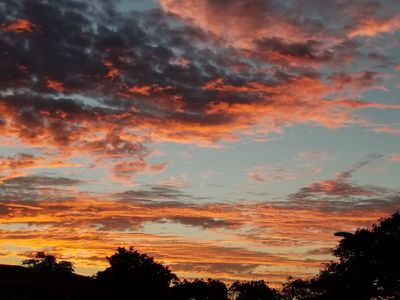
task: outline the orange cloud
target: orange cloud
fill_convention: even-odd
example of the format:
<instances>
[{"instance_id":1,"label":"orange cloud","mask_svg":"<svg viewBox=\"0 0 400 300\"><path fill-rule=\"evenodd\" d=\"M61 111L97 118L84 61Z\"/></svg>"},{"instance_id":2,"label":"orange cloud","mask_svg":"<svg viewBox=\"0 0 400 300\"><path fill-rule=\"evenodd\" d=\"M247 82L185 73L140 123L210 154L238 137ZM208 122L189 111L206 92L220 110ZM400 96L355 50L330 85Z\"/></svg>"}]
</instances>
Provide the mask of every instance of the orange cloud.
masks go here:
<instances>
[{"instance_id":1,"label":"orange cloud","mask_svg":"<svg viewBox=\"0 0 400 300\"><path fill-rule=\"evenodd\" d=\"M145 159L148 151L147 146L151 141L184 143L210 147L217 146L219 141L236 141L244 135L256 135L259 140L264 140L269 133L282 133L285 127L300 123L336 128L351 124L368 125L367 121L352 113L356 110L367 108L398 109L400 106L360 101L358 95L371 88L382 88L379 75L372 72L348 74L322 75L308 69L312 62L324 62L333 57L331 46L336 44L348 54L347 47L357 47L350 43L344 44L327 38L327 43L321 43L326 32L322 30L311 34L301 26L280 11L277 6L265 2L236 0L231 2L163 0L163 8L213 33L184 25L167 27L166 36L179 35L182 41L179 47L150 30L146 30L138 23L132 32L143 32L144 36L134 43L126 26L115 26L119 42L109 38L110 32L79 31L79 39L66 40L55 38L49 42L59 49L70 43L65 56L59 55L60 51L54 53L60 63L67 56L70 60L70 67L46 65L44 74L32 67L36 65L35 59L24 52L23 43L41 43L29 35L20 35L16 45L8 44L18 55L7 58L17 70L7 83L11 92L0 99L0 132L2 136L29 146L55 147L65 154L91 154L97 157L115 159L129 156L133 160ZM290 68L270 59L267 64L260 56L270 54L291 64ZM74 91L68 99L54 99L50 92L65 92ZM236 46L228 48L221 38L225 33L228 24L227 39ZM43 21L40 25L41 31L52 30L53 26ZM229 72L232 68L245 73L237 77ZM202 43L204 51L192 51L193 46ZM22 65L29 65L29 77L26 73L20 70ZM72 22L60 14L56 16L64 23ZM54 9L62 11L61 4L53 3ZM147 43L153 39L159 47L154 47ZM81 22L91 21L82 13ZM29 64L19 57L26 57L32 60ZM176 17L160 15L161 20ZM94 49L89 58L87 52L90 47ZM121 25L131 21L121 18ZM46 57L36 57L43 62L47 62ZM137 46L139 51L131 52Z\"/></svg>"},{"instance_id":2,"label":"orange cloud","mask_svg":"<svg viewBox=\"0 0 400 300\"><path fill-rule=\"evenodd\" d=\"M106 78L114 79L120 75L120 70L114 66L113 62L109 60L105 60L104 62L104 66L108 69L108 71L105 76L108 77Z\"/></svg>"},{"instance_id":3,"label":"orange cloud","mask_svg":"<svg viewBox=\"0 0 400 300\"><path fill-rule=\"evenodd\" d=\"M269 85L257 82L251 82L245 85L240 86L225 84L223 80L219 79L209 82L203 86L204 89L218 92L215 103L209 105L207 113L211 115L231 115L236 121L236 131L258 123L266 122L272 130L276 129L281 124L306 123L314 123L323 126L333 128L341 127L346 124L359 123L365 122L361 120L353 118L351 114L352 110L369 108L388 109L400 109L399 105L386 104L352 100L333 99L329 100L330 96L337 92L337 89L317 78L307 77L293 77L288 80L280 84L273 84ZM247 93L253 97L260 99L258 102L228 104L230 103L216 100L230 98L230 93ZM362 83L358 80L348 80L346 84L352 88L356 86L358 90L367 86L367 84Z\"/></svg>"},{"instance_id":4,"label":"orange cloud","mask_svg":"<svg viewBox=\"0 0 400 300\"><path fill-rule=\"evenodd\" d=\"M18 33L27 32L32 32L36 29L36 25L32 24L32 23L25 19L17 19L12 22L7 24L2 24L0 28L1 28L1 30L8 32L14 32Z\"/></svg>"},{"instance_id":5,"label":"orange cloud","mask_svg":"<svg viewBox=\"0 0 400 300\"><path fill-rule=\"evenodd\" d=\"M62 83L54 80L47 80L47 86L48 88L61 93L65 91L65 89Z\"/></svg>"},{"instance_id":6,"label":"orange cloud","mask_svg":"<svg viewBox=\"0 0 400 300\"><path fill-rule=\"evenodd\" d=\"M70 162L66 162L49 159L46 159L42 157L37 157L32 155L26 154L18 154L20 155L9 157L0 157L0 171L4 171L20 169L28 169L57 168L72 167L76 167L80 164Z\"/></svg>"},{"instance_id":7,"label":"orange cloud","mask_svg":"<svg viewBox=\"0 0 400 300\"><path fill-rule=\"evenodd\" d=\"M79 164L70 162L66 162L57 160L50 159L46 159L43 157L37 157L32 155L26 154L19 154L19 155L7 157L0 157L0 185L7 181L12 179L29 175L30 173L25 170L36 169L63 168L76 167L80 166Z\"/></svg>"},{"instance_id":8,"label":"orange cloud","mask_svg":"<svg viewBox=\"0 0 400 300\"><path fill-rule=\"evenodd\" d=\"M151 84L153 85L142 86L138 86L136 85L129 88L128 90L130 93L134 93L139 94L145 96L149 96L155 94L161 94L166 91L171 90L175 89L174 88L173 86L161 86L157 84Z\"/></svg>"},{"instance_id":9,"label":"orange cloud","mask_svg":"<svg viewBox=\"0 0 400 300\"><path fill-rule=\"evenodd\" d=\"M243 84L231 84L220 78L205 82L202 87L206 101L203 108L196 112L189 109L183 96L167 95L177 90L172 87L155 85L135 87L137 93L149 96L145 104L140 103L123 111L91 109L71 100L54 101L49 99L34 100L25 98L10 100L0 100L0 113L5 121L5 126L0 127L3 136L17 138L24 143L34 145L54 145L64 152L72 152L89 153L101 156L125 156L129 155L144 158L146 151L144 144L152 140L195 144L205 146L215 146L218 141L235 141L242 135L260 133L282 132L283 128L298 123L311 123L331 128L338 128L348 124L366 125L366 121L352 115L352 111L366 108L389 109L399 109L400 105L370 102L332 97L342 89L346 88L360 90L373 86L374 75L361 73L348 75L344 81L337 76L331 77L331 82L327 82L320 78L311 76L291 76L280 82L268 83L253 81ZM62 84L50 81L51 87L60 91L64 88ZM230 102L230 98L240 96L248 101ZM23 110L21 106L29 103L33 106L28 110Z\"/></svg>"},{"instance_id":10,"label":"orange cloud","mask_svg":"<svg viewBox=\"0 0 400 300\"><path fill-rule=\"evenodd\" d=\"M8 174L8 175L3 176L2 177L0 173L0 185L7 181L11 179L20 177L28 175L28 173L27 172L13 171Z\"/></svg>"},{"instance_id":11,"label":"orange cloud","mask_svg":"<svg viewBox=\"0 0 400 300\"><path fill-rule=\"evenodd\" d=\"M330 256L318 254L316 250L322 247L333 246L336 242L333 233L339 230L352 230L360 226L367 226L396 207L362 207L352 206L345 210L338 211L330 208L328 203L310 204L309 205L279 202L251 203L233 203L177 204L172 202L145 204L133 201L109 201L80 198L75 200L63 201L44 201L29 203L8 201L0 204L1 242L5 251L7 245L13 245L13 249L7 248L11 255L18 255L19 249L35 251L45 248L76 261L78 270L95 270L105 267L104 257L113 251L115 247L134 243L140 250L155 256L162 261L173 266L178 275L190 277L199 276L213 276L227 280L246 279L255 276L277 283L285 279L289 275L304 275L311 276ZM188 236L184 231L171 231L167 233L163 229L158 233L146 234L146 225L153 222L153 232L159 223L164 227L171 223L197 227L200 231L193 238L193 232ZM229 266L233 261L248 267L247 272L239 272L241 266ZM247 233L237 229L243 228L252 228Z\"/></svg>"}]
</instances>

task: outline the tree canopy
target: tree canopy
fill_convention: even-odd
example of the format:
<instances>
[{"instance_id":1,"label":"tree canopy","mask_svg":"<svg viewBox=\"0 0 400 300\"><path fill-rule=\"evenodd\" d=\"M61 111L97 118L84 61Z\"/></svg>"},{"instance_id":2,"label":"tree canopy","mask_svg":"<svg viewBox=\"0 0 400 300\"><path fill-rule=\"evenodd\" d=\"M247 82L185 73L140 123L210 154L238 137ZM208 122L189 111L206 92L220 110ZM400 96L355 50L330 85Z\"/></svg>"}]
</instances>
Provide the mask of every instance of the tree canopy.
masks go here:
<instances>
[{"instance_id":1,"label":"tree canopy","mask_svg":"<svg viewBox=\"0 0 400 300\"><path fill-rule=\"evenodd\" d=\"M206 280L201 279L189 280L185 280L176 284L172 289L171 294L171 299L178 300L228 300L228 289L225 283L221 282L221 281L210 278Z\"/></svg>"},{"instance_id":2,"label":"tree canopy","mask_svg":"<svg viewBox=\"0 0 400 300\"><path fill-rule=\"evenodd\" d=\"M338 257L338 262L330 262L313 278L307 281L299 279L295 280L291 279L283 285L283 291L284 299L357 299L400 299L400 214L397 212L391 216L380 220L379 224L372 225L372 228L364 228L358 229L353 233L346 234L332 252L334 256Z\"/></svg>"},{"instance_id":3,"label":"tree canopy","mask_svg":"<svg viewBox=\"0 0 400 300\"><path fill-rule=\"evenodd\" d=\"M154 261L155 259L145 254L142 254L130 247L128 249L121 247L113 255L107 258L110 266L103 271L97 273L97 279L99 283L115 296L116 293L124 295L128 294L145 295L149 299L155 299L158 297L164 297L167 295L172 282L178 279L176 275L171 272L168 267Z\"/></svg>"},{"instance_id":4,"label":"tree canopy","mask_svg":"<svg viewBox=\"0 0 400 300\"><path fill-rule=\"evenodd\" d=\"M280 298L278 292L274 289L269 288L263 279L258 281L237 281L232 284L230 288L231 293L235 300L277 300Z\"/></svg>"},{"instance_id":5,"label":"tree canopy","mask_svg":"<svg viewBox=\"0 0 400 300\"><path fill-rule=\"evenodd\" d=\"M58 262L55 256L51 255L46 255L45 252L38 252L35 257L36 258L24 260L22 263L25 267L39 271L53 272L66 273L74 273L74 268L73 263L66 261L62 261Z\"/></svg>"}]
</instances>

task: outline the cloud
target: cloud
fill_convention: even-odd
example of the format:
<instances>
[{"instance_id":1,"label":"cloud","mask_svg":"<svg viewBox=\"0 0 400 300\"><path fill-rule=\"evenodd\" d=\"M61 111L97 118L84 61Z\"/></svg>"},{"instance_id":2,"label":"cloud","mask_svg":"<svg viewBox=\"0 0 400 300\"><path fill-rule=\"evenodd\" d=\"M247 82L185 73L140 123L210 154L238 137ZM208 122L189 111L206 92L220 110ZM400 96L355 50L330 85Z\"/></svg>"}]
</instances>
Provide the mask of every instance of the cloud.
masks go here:
<instances>
[{"instance_id":1,"label":"cloud","mask_svg":"<svg viewBox=\"0 0 400 300\"><path fill-rule=\"evenodd\" d=\"M252 42L252 37L273 36L277 31L282 36L294 38L296 35L300 38L305 38L305 36L290 20L286 20L280 12L280 8L277 1L261 1L255 0L247 1L237 0L228 2L222 1L204 1L200 2L192 1L170 0L161 0L164 9L181 17L187 20L193 21L197 25L208 30L232 43L236 46L243 47ZM220 13L224 10L224 14ZM247 34L251 31L251 35Z\"/></svg>"},{"instance_id":2,"label":"cloud","mask_svg":"<svg viewBox=\"0 0 400 300\"><path fill-rule=\"evenodd\" d=\"M289 160L264 165L260 165L245 169L248 180L265 183L273 183L304 179L305 178L319 174L322 171L321 164L327 161L334 159L334 157L328 153L321 151L313 151L311 150L298 153L298 155Z\"/></svg>"},{"instance_id":3,"label":"cloud","mask_svg":"<svg viewBox=\"0 0 400 300\"><path fill-rule=\"evenodd\" d=\"M125 181L130 181L133 175L138 174L157 174L163 171L167 166L169 162L163 163L149 164L143 159L132 161L125 161L116 163L113 167L113 172L116 178L117 179Z\"/></svg>"},{"instance_id":4,"label":"cloud","mask_svg":"<svg viewBox=\"0 0 400 300\"><path fill-rule=\"evenodd\" d=\"M390 158L390 161L396 161L394 162L399 161L400 161L400 154L392 154Z\"/></svg>"},{"instance_id":5,"label":"cloud","mask_svg":"<svg viewBox=\"0 0 400 300\"><path fill-rule=\"evenodd\" d=\"M332 180L316 181L304 187L286 199L277 200L251 201L209 202L202 201L178 188L162 185L130 190L120 193L85 193L72 189L82 181L67 178L30 176L7 180L0 191L1 200L0 207L1 241L5 244L10 244L30 251L43 250L43 245L54 248L59 255L75 258L78 268L101 268L106 263L100 259L125 242L134 243L142 251L154 255L171 266L181 276L192 277L211 276L226 280L263 278L277 284L291 274L310 277L329 257L329 249L337 242L331 233L341 230L352 230L360 226L369 226L380 217L399 209L400 191L383 187L357 184L351 180L356 172L383 156L379 154L372 154L338 174ZM314 155L314 150L295 158L300 161ZM178 226L179 230L167 230L165 226ZM78 255L84 249L88 255ZM10 256L16 254L8 251Z\"/></svg>"},{"instance_id":6,"label":"cloud","mask_svg":"<svg viewBox=\"0 0 400 300\"><path fill-rule=\"evenodd\" d=\"M389 18L390 19L384 18L382 19L367 17L361 20L356 26L349 34L350 37L357 36L366 36L371 37L383 33L392 33L400 29L400 16L396 15Z\"/></svg>"},{"instance_id":7,"label":"cloud","mask_svg":"<svg viewBox=\"0 0 400 300\"><path fill-rule=\"evenodd\" d=\"M249 47L255 38L266 37L272 37L297 42L313 39L329 39L332 44L341 37L368 36L374 36L378 34L392 32L398 30L398 3L390 1L384 5L371 1L354 1L344 4L339 1L322 2L314 1L308 1L307 3L285 2L275 0L263 1L255 0L247 1L243 0L223 1L215 1L209 0L200 2L193 0L189 1L177 0L160 0L164 9L194 23L203 28L207 29L231 42L236 46ZM389 11L387 7L393 8Z\"/></svg>"},{"instance_id":8,"label":"cloud","mask_svg":"<svg viewBox=\"0 0 400 300\"><path fill-rule=\"evenodd\" d=\"M396 126L379 126L371 129L371 131L378 133L390 134L393 135L397 136L400 135L400 128L399 128Z\"/></svg>"},{"instance_id":9,"label":"cloud","mask_svg":"<svg viewBox=\"0 0 400 300\"><path fill-rule=\"evenodd\" d=\"M42 157L35 156L30 154L21 153L16 155L7 157L0 156L0 171L5 171L27 169L38 169L55 168L59 168L76 167L80 164L69 162L64 162L59 160L55 160Z\"/></svg>"},{"instance_id":10,"label":"cloud","mask_svg":"<svg viewBox=\"0 0 400 300\"><path fill-rule=\"evenodd\" d=\"M59 160L53 160L55 159L31 155L31 154L20 153L16 155L5 157L0 155L0 185L6 182L11 181L15 182L21 177L25 177L30 174L30 170L37 169L67 168L76 167L81 166L77 163L67 162ZM32 177L32 179L37 179L40 177Z\"/></svg>"},{"instance_id":11,"label":"cloud","mask_svg":"<svg viewBox=\"0 0 400 300\"><path fill-rule=\"evenodd\" d=\"M18 177L6 180L5 181L4 183L8 185L14 185L22 187L31 186L72 186L82 183L82 181L81 180L62 177L35 176L24 176L22 177Z\"/></svg>"},{"instance_id":12,"label":"cloud","mask_svg":"<svg viewBox=\"0 0 400 300\"><path fill-rule=\"evenodd\" d=\"M63 84L63 83L57 81L51 80L47 80L47 87L57 92L61 92L61 93L65 91Z\"/></svg>"},{"instance_id":13,"label":"cloud","mask_svg":"<svg viewBox=\"0 0 400 300\"><path fill-rule=\"evenodd\" d=\"M207 217L201 217L184 216L180 216L176 217L169 217L165 219L174 223L178 223L195 227L201 227L205 229L210 228L219 228L232 226L236 225L233 221L233 223L226 220Z\"/></svg>"},{"instance_id":14,"label":"cloud","mask_svg":"<svg viewBox=\"0 0 400 300\"><path fill-rule=\"evenodd\" d=\"M298 156L302 159L314 161L325 161L334 160L335 158L334 156L326 152L322 151L316 151L310 150L312 151L304 151L299 153Z\"/></svg>"},{"instance_id":15,"label":"cloud","mask_svg":"<svg viewBox=\"0 0 400 300\"><path fill-rule=\"evenodd\" d=\"M195 204L164 200L174 199L172 190L166 198L156 197L152 194L127 192L118 196L120 200L109 201L111 196L101 195L104 200L86 197L69 192L77 198L60 200L58 195L39 201L2 201L0 205L1 240L3 244L14 244L17 250L21 246L32 251L42 249L43 245L54 247L61 256L73 257L79 268L91 266L98 268L105 266L105 260L99 260L126 242L136 244L141 251L154 255L164 262L176 267L175 271L181 276L196 277L211 274L217 278L232 279L248 279L255 276L278 282L285 279L290 274L299 274L299 266L308 277L315 272L327 258L321 258L322 252L316 251L322 247L333 247L336 241L331 233L341 230L351 230L359 226L368 226L382 216L398 208L399 192L391 199L374 200L362 206L360 202L347 202L345 211L330 201L322 201L317 204L309 202L285 201L210 203ZM164 232L162 226L166 223L197 228L198 238L193 239L193 232L184 230ZM141 201L150 196L154 201ZM87 255L79 255L84 248ZM149 223L152 233L148 232ZM100 258L93 259L87 256Z\"/></svg>"},{"instance_id":16,"label":"cloud","mask_svg":"<svg viewBox=\"0 0 400 300\"><path fill-rule=\"evenodd\" d=\"M166 179L161 180L159 183L159 185L167 187L184 188L190 186L191 184L188 178L187 179L187 175L183 174L184 175L178 176L180 177L172 176Z\"/></svg>"},{"instance_id":17,"label":"cloud","mask_svg":"<svg viewBox=\"0 0 400 300\"><path fill-rule=\"evenodd\" d=\"M210 273L218 273L216 272L230 273L245 274L259 266L259 265L244 264L236 263L217 263L209 264L189 263L183 264L176 264L174 265L177 269L189 271L193 270L205 272Z\"/></svg>"},{"instance_id":18,"label":"cloud","mask_svg":"<svg viewBox=\"0 0 400 300\"><path fill-rule=\"evenodd\" d=\"M378 125L361 114L365 109L398 110L400 105L363 100L363 94L369 90L385 91L387 84L385 74L373 71L369 64L371 49L381 45L385 35L397 32L398 4L393 0L384 6L374 1L311 1L304 2L267 0L198 1L162 0L162 9L121 12L111 5L82 1L6 1L0 7L1 32L0 51L0 141L11 141L16 153L0 157L0 252L15 256L17 249L34 251L47 248L76 261L79 268L99 268L105 265L104 258L122 244L134 243L143 251L160 258L186 276L214 274L227 279L250 279L257 275L278 282L290 274L311 275L321 266L322 258L316 249L336 244L332 232L370 225L378 218L399 208L399 190L359 184L352 179L355 172L380 155L374 155L329 179L313 181L286 199L281 200L213 202L186 192L192 183L186 175L168 174L155 185L138 187L122 192L100 193L101 185L90 191L81 191L84 181L72 175L36 174L39 169L84 167L105 168L118 180L131 180L136 174L147 175L159 173L168 167L166 162L152 163L148 161L155 144L170 142L215 148L220 142L235 142L247 135L264 140L271 134L283 134L286 128L302 124L334 129L349 126L364 126L368 130L397 134L396 126ZM264 182L303 178L319 171L319 163L332 158L323 152L308 151L298 155L294 169L285 165L257 166L247 171L252 179ZM21 148L30 148L42 154L18 154ZM181 152L182 157L191 160L192 156ZM203 176L215 175L210 171Z\"/></svg>"},{"instance_id":19,"label":"cloud","mask_svg":"<svg viewBox=\"0 0 400 300\"><path fill-rule=\"evenodd\" d=\"M221 141L236 141L243 135L254 134L256 126L264 135L273 132L282 132L285 127L303 123L333 128L354 124L363 126L368 122L359 116L354 116L353 111L367 108L398 109L398 105L369 102L355 99L365 90L382 87L380 74L369 72L323 74L314 69L314 63L323 64L357 54L357 42L344 38L332 42L332 28L324 28L310 15L309 22L301 21L286 13L282 4L275 1L232 1L228 4L217 1L205 1L201 4L168 0L161 3L164 10L177 14L172 15L160 10L120 12L111 7L107 8L73 0L68 6L63 2L31 2L17 1L14 6L7 2L1 12L7 25L22 24L23 34L8 30L4 31L1 46L2 59L0 80L4 88L0 92L0 132L3 137L18 141L26 146L55 147L62 152L111 158L114 163L117 157L128 156L139 161L147 158L151 141L184 143L212 146ZM241 26L230 26L227 38L250 45L246 51L240 46L232 46L219 37L225 31L226 25L238 21ZM337 15L342 13L336 3L331 5ZM299 7L287 7L288 11L295 11ZM349 10L354 5L345 5ZM223 7L223 19L220 12Z\"/></svg>"},{"instance_id":20,"label":"cloud","mask_svg":"<svg viewBox=\"0 0 400 300\"><path fill-rule=\"evenodd\" d=\"M291 170L280 167L266 166L257 166L252 168L247 171L247 178L254 181L267 182L282 182L292 180L296 180L313 175L318 174L321 170L317 167L311 167L308 169L304 169L300 171L298 170Z\"/></svg>"},{"instance_id":21,"label":"cloud","mask_svg":"<svg viewBox=\"0 0 400 300\"><path fill-rule=\"evenodd\" d=\"M191 196L183 192L179 189L174 187L163 185L159 185L157 186L152 186L147 189L143 189L131 190L116 194L117 199L125 200L148 201L171 200L178 201L192 198ZM166 204L171 205L171 203L169 202ZM180 202L175 202L178 204Z\"/></svg>"},{"instance_id":22,"label":"cloud","mask_svg":"<svg viewBox=\"0 0 400 300\"><path fill-rule=\"evenodd\" d=\"M255 41L255 52L262 56L266 61L279 64L287 64L295 66L300 66L304 64L311 64L309 65L324 63L328 63L334 60L336 54L331 50L325 49L321 49L321 42L314 40L308 40L305 42L287 42L281 38L274 37L270 38L262 38ZM347 57L341 57L342 62Z\"/></svg>"},{"instance_id":23,"label":"cloud","mask_svg":"<svg viewBox=\"0 0 400 300\"><path fill-rule=\"evenodd\" d=\"M345 171L337 173L334 179L326 180L321 180L315 181L302 188L296 193L289 197L296 201L329 201L336 202L340 208L340 202L344 205L347 203L356 203L368 205L375 202L377 199L381 199L377 202L383 202L386 200L390 202L396 200L396 191L386 188L370 185L359 185L350 181L352 178L354 173L368 164L375 160L384 157L380 154L371 154L366 159L355 164Z\"/></svg>"},{"instance_id":24,"label":"cloud","mask_svg":"<svg viewBox=\"0 0 400 300\"><path fill-rule=\"evenodd\" d=\"M13 21L7 24L7 23L1 25L0 29L6 32L13 32L17 33L30 32L34 32L32 31L36 30L36 26L27 20L25 19L17 19Z\"/></svg>"}]
</instances>

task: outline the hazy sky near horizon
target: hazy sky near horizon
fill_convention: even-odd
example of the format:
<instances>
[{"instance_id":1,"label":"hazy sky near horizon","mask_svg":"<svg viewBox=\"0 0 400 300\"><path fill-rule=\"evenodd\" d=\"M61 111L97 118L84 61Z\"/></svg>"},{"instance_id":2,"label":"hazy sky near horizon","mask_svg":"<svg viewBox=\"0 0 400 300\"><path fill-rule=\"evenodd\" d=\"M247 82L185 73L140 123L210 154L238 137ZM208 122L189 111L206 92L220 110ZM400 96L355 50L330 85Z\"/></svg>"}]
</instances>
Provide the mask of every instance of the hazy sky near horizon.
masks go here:
<instances>
[{"instance_id":1,"label":"hazy sky near horizon","mask_svg":"<svg viewBox=\"0 0 400 300\"><path fill-rule=\"evenodd\" d=\"M92 274L106 265L105 256L110 255L116 247L132 245L167 264L181 277L212 277L226 280L262 278L275 284L290 275L307 277L313 275L330 257L330 250L337 242L333 232L370 225L400 208L400 2L395 0L320 1L316 0L186 0L86 1L2 0L0 7L0 263L15 263L37 251L47 251L75 262L79 273Z\"/></svg>"}]
</instances>

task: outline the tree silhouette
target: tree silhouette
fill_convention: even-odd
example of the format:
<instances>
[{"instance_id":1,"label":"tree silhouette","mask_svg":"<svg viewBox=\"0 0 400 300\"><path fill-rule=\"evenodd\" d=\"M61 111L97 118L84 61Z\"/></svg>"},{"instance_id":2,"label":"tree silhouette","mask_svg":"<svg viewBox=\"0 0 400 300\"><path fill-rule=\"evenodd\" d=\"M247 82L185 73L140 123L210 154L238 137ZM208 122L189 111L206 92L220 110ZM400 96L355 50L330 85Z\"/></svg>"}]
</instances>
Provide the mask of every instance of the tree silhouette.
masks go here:
<instances>
[{"instance_id":1,"label":"tree silhouette","mask_svg":"<svg viewBox=\"0 0 400 300\"><path fill-rule=\"evenodd\" d=\"M38 271L52 272L65 273L74 273L74 268L73 263L66 261L62 261L58 262L54 255L46 255L45 252L38 252L35 257L35 258L22 261L22 265L30 269Z\"/></svg>"},{"instance_id":2,"label":"tree silhouette","mask_svg":"<svg viewBox=\"0 0 400 300\"><path fill-rule=\"evenodd\" d=\"M390 217L385 219L381 219L379 224L373 225L371 229L358 229L353 235L343 238L332 253L340 259L340 272L353 274L353 281L349 280L359 299L369 299L374 298L381 299L400 299L400 214L397 212ZM347 275L347 279L351 276Z\"/></svg>"},{"instance_id":3,"label":"tree silhouette","mask_svg":"<svg viewBox=\"0 0 400 300\"><path fill-rule=\"evenodd\" d=\"M173 281L178 280L177 276L170 271L169 268L155 262L153 258L145 254L141 254L131 247L128 249L122 248L118 248L116 253L109 257L107 257L110 267L98 273L96 278L101 288L105 289L104 292L110 294L112 297L130 295L132 299L163 299L167 297L169 289Z\"/></svg>"},{"instance_id":4,"label":"tree silhouette","mask_svg":"<svg viewBox=\"0 0 400 300\"><path fill-rule=\"evenodd\" d=\"M228 291L227 286L222 281L210 279L205 280L201 279L196 279L192 281L186 280L179 283L172 287L171 295L171 299L176 300L228 300Z\"/></svg>"},{"instance_id":5,"label":"tree silhouette","mask_svg":"<svg viewBox=\"0 0 400 300\"><path fill-rule=\"evenodd\" d=\"M292 277L289 277L287 281L283 283L282 288L282 299L287 300L294 300L292 299L301 300L307 300L316 299L315 291L310 281L299 278L296 279Z\"/></svg>"},{"instance_id":6,"label":"tree silhouette","mask_svg":"<svg viewBox=\"0 0 400 300\"><path fill-rule=\"evenodd\" d=\"M339 262L330 262L321 270L317 276L308 281L298 280L290 280L283 285L283 291L284 299L322 299L327 300L342 299L354 300L387 299L400 299L400 214L397 212L390 217L385 219L381 219L379 224L373 225L371 229L366 228L358 229L352 234L346 234L333 251L333 255L339 258Z\"/></svg>"},{"instance_id":7,"label":"tree silhouette","mask_svg":"<svg viewBox=\"0 0 400 300\"><path fill-rule=\"evenodd\" d=\"M276 300L280 299L279 293L275 289L269 288L263 279L258 281L242 281L244 282L238 281L234 282L230 287L230 291L232 295L234 300Z\"/></svg>"}]
</instances>

